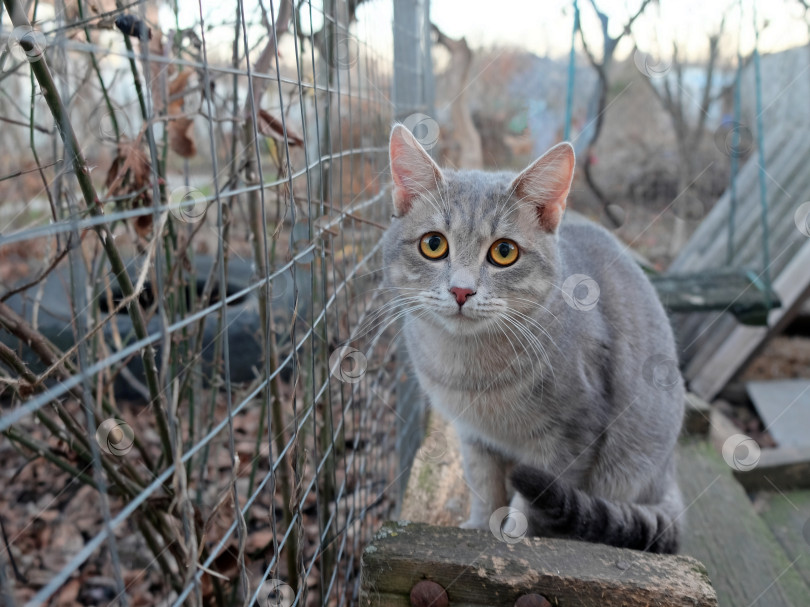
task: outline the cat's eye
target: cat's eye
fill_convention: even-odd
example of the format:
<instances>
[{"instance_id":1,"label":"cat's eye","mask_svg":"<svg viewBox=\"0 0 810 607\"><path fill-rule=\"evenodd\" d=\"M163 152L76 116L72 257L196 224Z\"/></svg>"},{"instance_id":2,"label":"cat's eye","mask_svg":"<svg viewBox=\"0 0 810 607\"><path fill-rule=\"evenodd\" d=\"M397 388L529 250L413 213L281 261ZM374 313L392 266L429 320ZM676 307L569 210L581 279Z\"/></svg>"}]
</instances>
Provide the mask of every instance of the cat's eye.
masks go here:
<instances>
[{"instance_id":1,"label":"cat's eye","mask_svg":"<svg viewBox=\"0 0 810 607\"><path fill-rule=\"evenodd\" d=\"M447 255L449 247L447 240L443 235L437 232L431 232L424 235L420 241L420 252L429 259L434 260L442 259Z\"/></svg>"},{"instance_id":2,"label":"cat's eye","mask_svg":"<svg viewBox=\"0 0 810 607\"><path fill-rule=\"evenodd\" d=\"M511 240L507 239L500 239L493 243L490 248L488 254L488 260L495 265L503 267L510 266L518 259L519 253L517 244Z\"/></svg>"}]
</instances>

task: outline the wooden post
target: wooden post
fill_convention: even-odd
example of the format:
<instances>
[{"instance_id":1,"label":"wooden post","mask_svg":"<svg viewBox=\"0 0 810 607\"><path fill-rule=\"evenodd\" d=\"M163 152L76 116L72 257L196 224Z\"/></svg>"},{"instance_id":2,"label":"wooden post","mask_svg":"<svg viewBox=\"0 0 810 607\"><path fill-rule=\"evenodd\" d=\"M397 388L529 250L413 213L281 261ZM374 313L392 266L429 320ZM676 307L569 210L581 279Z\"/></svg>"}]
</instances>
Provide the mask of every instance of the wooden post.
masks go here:
<instances>
[{"instance_id":1,"label":"wooden post","mask_svg":"<svg viewBox=\"0 0 810 607\"><path fill-rule=\"evenodd\" d=\"M362 555L360 606L411 606L411 591L416 584L424 580L435 582L445 590L450 604L513 607L518 599L529 594L542 595L553 605L575 605L585 607L639 607L653 605L660 607L706 607L718 605L716 597L703 564L690 557L652 554L602 545L558 539L524 538L517 543L509 544L498 540L488 532L401 522L386 522Z\"/></svg>"}]
</instances>

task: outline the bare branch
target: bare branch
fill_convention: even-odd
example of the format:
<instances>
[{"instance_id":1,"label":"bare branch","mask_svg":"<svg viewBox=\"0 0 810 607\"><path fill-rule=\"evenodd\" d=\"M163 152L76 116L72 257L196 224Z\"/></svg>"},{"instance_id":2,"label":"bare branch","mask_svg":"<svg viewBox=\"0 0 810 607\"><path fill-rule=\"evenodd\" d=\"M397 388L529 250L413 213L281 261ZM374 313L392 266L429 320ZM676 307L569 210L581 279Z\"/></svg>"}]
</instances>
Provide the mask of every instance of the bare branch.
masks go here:
<instances>
[{"instance_id":1,"label":"bare branch","mask_svg":"<svg viewBox=\"0 0 810 607\"><path fill-rule=\"evenodd\" d=\"M706 66L705 79L700 106L700 111L697 125L692 134L692 148L696 145L704 129L708 115L709 107L711 103L711 91L713 78L719 54L719 42L724 30L725 25L726 13L724 14L717 32L709 37L709 58Z\"/></svg>"},{"instance_id":2,"label":"bare branch","mask_svg":"<svg viewBox=\"0 0 810 607\"><path fill-rule=\"evenodd\" d=\"M54 258L48 266L34 279L26 283L3 294L0 298L0 302L4 302L15 294L22 292L36 285L50 274L65 257L73 247L69 236L68 241L64 249L58 254Z\"/></svg>"},{"instance_id":3,"label":"bare branch","mask_svg":"<svg viewBox=\"0 0 810 607\"><path fill-rule=\"evenodd\" d=\"M626 24L622 34L617 38L617 42L625 35L629 34L634 23L641 15L652 0L644 0L636 13L633 15L631 17Z\"/></svg>"},{"instance_id":4,"label":"bare branch","mask_svg":"<svg viewBox=\"0 0 810 607\"><path fill-rule=\"evenodd\" d=\"M603 126L609 88L608 79L608 70L613 58L615 50L620 40L631 31L632 26L652 0L643 0L639 8L628 20L619 36L612 38L608 33L609 20L608 16L598 8L595 0L589 1L601 24L603 48L601 61L597 60L585 37L580 23L577 27L583 47L590 63L597 73L599 81L598 104L592 137L588 145L589 149L595 145L599 137ZM618 227L619 221L610 211L610 200L597 184L592 171L591 154L587 154L582 168L586 181L594 195L598 198L610 220Z\"/></svg>"},{"instance_id":5,"label":"bare branch","mask_svg":"<svg viewBox=\"0 0 810 607\"><path fill-rule=\"evenodd\" d=\"M736 81L732 80L729 84L724 85L717 94L711 97L711 104L721 99L730 93L736 87ZM753 53L749 53L749 54L741 58L740 69L743 70L750 64L753 59Z\"/></svg>"},{"instance_id":6,"label":"bare branch","mask_svg":"<svg viewBox=\"0 0 810 607\"><path fill-rule=\"evenodd\" d=\"M24 122L15 120L4 116L0 116L0 121L6 122L12 124L20 126L29 127L29 123ZM41 126L36 124L31 125L34 129L38 131L49 135L53 133L53 130Z\"/></svg>"},{"instance_id":7,"label":"bare branch","mask_svg":"<svg viewBox=\"0 0 810 607\"><path fill-rule=\"evenodd\" d=\"M60 364L56 365L60 359L61 351L39 332L32 327L28 322L5 303L0 302L0 324L10 333L29 346L37 355L42 362L50 366L55 365L60 378L67 378L71 377L71 371ZM81 384L71 388L70 393L78 399L83 398L83 390Z\"/></svg>"},{"instance_id":8,"label":"bare branch","mask_svg":"<svg viewBox=\"0 0 810 607\"><path fill-rule=\"evenodd\" d=\"M638 10L632 15L624 26L621 34L614 38L609 36L608 31L609 19L607 15L600 10L596 4L595 0L590 0L590 3L600 21L603 35L603 40L605 51L605 55L603 58L603 63L607 63L611 59L616 47L622 38L631 32L632 26L635 22L642 14L646 8L653 0L643 0Z\"/></svg>"},{"instance_id":9,"label":"bare branch","mask_svg":"<svg viewBox=\"0 0 810 607\"><path fill-rule=\"evenodd\" d=\"M451 54L451 61L446 73L450 79L453 92L450 104L451 112L451 120L453 127L451 160L456 166L473 169L480 169L483 165L483 156L481 138L475 125L467 99L473 54L465 38L453 39L444 34L435 24L431 24L432 30L437 34L437 42L446 48Z\"/></svg>"},{"instance_id":10,"label":"bare branch","mask_svg":"<svg viewBox=\"0 0 810 607\"><path fill-rule=\"evenodd\" d=\"M583 48L592 66L600 73L600 78L603 71L603 65L597 61L586 40L584 34L580 26L578 29Z\"/></svg>"},{"instance_id":11,"label":"bare branch","mask_svg":"<svg viewBox=\"0 0 810 607\"><path fill-rule=\"evenodd\" d=\"M465 65L464 74L461 80L466 80L467 72L469 68L472 57L472 52L465 38L455 39L451 38L442 32L435 24L431 23L431 28L437 35L437 43L443 46L452 54L463 58Z\"/></svg>"},{"instance_id":12,"label":"bare branch","mask_svg":"<svg viewBox=\"0 0 810 607\"><path fill-rule=\"evenodd\" d=\"M293 7L292 0L282 0L271 32L267 44L253 66L253 73L265 74L269 72L274 58L276 57L277 46L277 42L280 37L289 30ZM266 87L262 81L258 81L254 79L253 92L253 106L258 111ZM250 106L246 104L246 112L250 113Z\"/></svg>"},{"instance_id":13,"label":"bare branch","mask_svg":"<svg viewBox=\"0 0 810 607\"><path fill-rule=\"evenodd\" d=\"M295 20L296 35L302 39L309 39L313 45L317 48L322 57L327 56L326 39L327 28L326 23L319 31L314 31L309 34L305 34L302 29L300 15L302 9L306 3L305 0L299 0L295 10L299 14L299 18ZM356 20L356 14L357 8L368 0L350 0L347 4L347 19L346 28Z\"/></svg>"}]
</instances>

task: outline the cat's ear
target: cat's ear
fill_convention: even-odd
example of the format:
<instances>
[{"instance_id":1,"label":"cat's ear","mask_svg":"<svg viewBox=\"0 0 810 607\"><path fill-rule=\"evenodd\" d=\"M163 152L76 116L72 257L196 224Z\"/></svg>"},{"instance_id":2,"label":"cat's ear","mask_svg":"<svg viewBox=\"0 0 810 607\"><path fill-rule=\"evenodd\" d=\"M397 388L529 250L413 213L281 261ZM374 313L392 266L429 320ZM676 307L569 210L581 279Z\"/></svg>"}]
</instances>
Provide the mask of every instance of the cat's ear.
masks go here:
<instances>
[{"instance_id":1,"label":"cat's ear","mask_svg":"<svg viewBox=\"0 0 810 607\"><path fill-rule=\"evenodd\" d=\"M574 150L570 143L564 142L555 146L535 161L516 178L512 185L512 190L516 198L535 207L540 226L550 233L556 232L566 207L566 201L574 175L575 157Z\"/></svg>"},{"instance_id":2,"label":"cat's ear","mask_svg":"<svg viewBox=\"0 0 810 607\"><path fill-rule=\"evenodd\" d=\"M411 208L413 200L421 194L437 190L443 182L443 176L441 170L407 128L399 124L394 126L391 134L389 148L391 172L392 172L394 205L398 215L405 215Z\"/></svg>"}]
</instances>

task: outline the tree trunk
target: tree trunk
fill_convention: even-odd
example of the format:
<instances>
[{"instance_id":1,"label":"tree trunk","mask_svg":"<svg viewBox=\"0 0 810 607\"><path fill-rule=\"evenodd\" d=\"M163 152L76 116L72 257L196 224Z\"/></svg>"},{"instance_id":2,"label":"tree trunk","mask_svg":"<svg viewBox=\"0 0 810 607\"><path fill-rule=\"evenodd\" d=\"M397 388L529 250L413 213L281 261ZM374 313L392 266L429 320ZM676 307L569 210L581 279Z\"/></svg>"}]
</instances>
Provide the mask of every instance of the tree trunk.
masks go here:
<instances>
[{"instance_id":1,"label":"tree trunk","mask_svg":"<svg viewBox=\"0 0 810 607\"><path fill-rule=\"evenodd\" d=\"M457 91L451 102L451 119L453 127L453 137L452 146L455 153L451 154L452 161L458 168L471 169L481 169L483 165L483 156L481 139L472 119L472 115L467 102L467 90L470 84L469 75L473 54L467 43L465 38L455 40L446 36L434 24L433 28L438 36L438 43L444 46L451 54L451 62L448 70L453 91Z\"/></svg>"}]
</instances>

